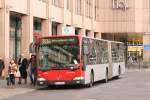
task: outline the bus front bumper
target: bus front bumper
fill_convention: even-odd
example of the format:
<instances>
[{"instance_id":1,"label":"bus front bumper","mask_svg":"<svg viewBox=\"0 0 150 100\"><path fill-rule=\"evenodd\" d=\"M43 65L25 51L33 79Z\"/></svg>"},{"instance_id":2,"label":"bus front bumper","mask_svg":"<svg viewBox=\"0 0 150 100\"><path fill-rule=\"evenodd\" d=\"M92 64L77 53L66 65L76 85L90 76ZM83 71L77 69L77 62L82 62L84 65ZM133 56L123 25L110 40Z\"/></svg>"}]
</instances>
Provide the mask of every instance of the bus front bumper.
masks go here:
<instances>
[{"instance_id":1,"label":"bus front bumper","mask_svg":"<svg viewBox=\"0 0 150 100\"><path fill-rule=\"evenodd\" d=\"M45 80L47 81L37 81L37 85L42 86L55 85L79 85L84 84L85 81L83 80L75 80L65 81L67 80L63 81L51 81Z\"/></svg>"}]
</instances>

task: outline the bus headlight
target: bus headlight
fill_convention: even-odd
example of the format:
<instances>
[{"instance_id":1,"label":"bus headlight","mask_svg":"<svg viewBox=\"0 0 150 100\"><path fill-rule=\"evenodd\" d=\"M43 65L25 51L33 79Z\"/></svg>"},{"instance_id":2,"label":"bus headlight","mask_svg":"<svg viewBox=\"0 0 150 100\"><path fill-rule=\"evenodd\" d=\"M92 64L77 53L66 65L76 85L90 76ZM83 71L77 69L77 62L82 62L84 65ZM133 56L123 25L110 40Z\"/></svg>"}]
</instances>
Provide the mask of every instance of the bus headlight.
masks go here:
<instances>
[{"instance_id":1,"label":"bus headlight","mask_svg":"<svg viewBox=\"0 0 150 100\"><path fill-rule=\"evenodd\" d=\"M82 77L76 77L72 80L83 80L85 78L81 76Z\"/></svg>"},{"instance_id":2,"label":"bus headlight","mask_svg":"<svg viewBox=\"0 0 150 100\"><path fill-rule=\"evenodd\" d=\"M44 78L39 78L36 80L41 81L46 81L46 79Z\"/></svg>"}]
</instances>

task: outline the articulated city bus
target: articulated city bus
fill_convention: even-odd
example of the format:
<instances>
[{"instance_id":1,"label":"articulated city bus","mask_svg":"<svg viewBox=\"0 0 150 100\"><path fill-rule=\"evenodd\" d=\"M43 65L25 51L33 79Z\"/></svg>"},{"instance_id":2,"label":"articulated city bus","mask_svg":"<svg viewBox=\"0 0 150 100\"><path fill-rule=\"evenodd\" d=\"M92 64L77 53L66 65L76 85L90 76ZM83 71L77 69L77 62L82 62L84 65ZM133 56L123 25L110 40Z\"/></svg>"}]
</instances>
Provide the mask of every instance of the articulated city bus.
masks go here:
<instances>
[{"instance_id":1,"label":"articulated city bus","mask_svg":"<svg viewBox=\"0 0 150 100\"><path fill-rule=\"evenodd\" d=\"M38 85L70 85L74 84L85 85L91 87L95 81L105 80L107 83L108 79L110 79L114 77L118 77L125 72L125 48L123 43L119 42L109 41L105 40L86 37L78 36L52 36L48 37L43 37L39 38L39 41L37 45L37 57L38 67L37 71L38 71L37 81Z\"/></svg>"}]
</instances>

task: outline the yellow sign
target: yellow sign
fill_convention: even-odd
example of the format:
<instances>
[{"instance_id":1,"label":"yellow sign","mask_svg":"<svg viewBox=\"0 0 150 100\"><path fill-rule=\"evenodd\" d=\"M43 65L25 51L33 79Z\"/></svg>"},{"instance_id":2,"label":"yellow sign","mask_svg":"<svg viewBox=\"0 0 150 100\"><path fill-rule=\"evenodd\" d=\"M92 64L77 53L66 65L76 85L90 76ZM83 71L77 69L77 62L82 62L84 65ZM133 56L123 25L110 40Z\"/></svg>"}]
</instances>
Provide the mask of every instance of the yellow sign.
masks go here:
<instances>
[{"instance_id":1,"label":"yellow sign","mask_svg":"<svg viewBox=\"0 0 150 100\"><path fill-rule=\"evenodd\" d=\"M142 51L143 47L144 46L128 46L128 51L140 51L138 52Z\"/></svg>"}]
</instances>

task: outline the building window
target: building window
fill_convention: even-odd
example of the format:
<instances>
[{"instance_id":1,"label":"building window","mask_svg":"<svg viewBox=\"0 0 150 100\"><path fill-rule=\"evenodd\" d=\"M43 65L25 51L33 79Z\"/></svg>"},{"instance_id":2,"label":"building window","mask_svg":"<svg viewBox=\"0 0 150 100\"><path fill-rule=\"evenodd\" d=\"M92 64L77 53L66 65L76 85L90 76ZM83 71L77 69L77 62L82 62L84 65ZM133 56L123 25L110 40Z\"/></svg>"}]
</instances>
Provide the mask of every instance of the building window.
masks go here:
<instances>
[{"instance_id":1,"label":"building window","mask_svg":"<svg viewBox=\"0 0 150 100\"><path fill-rule=\"evenodd\" d=\"M88 30L85 31L85 36L88 36L86 37L90 36L90 31Z\"/></svg>"},{"instance_id":2,"label":"building window","mask_svg":"<svg viewBox=\"0 0 150 100\"><path fill-rule=\"evenodd\" d=\"M95 20L98 21L99 19L99 0L95 0Z\"/></svg>"},{"instance_id":3,"label":"building window","mask_svg":"<svg viewBox=\"0 0 150 100\"><path fill-rule=\"evenodd\" d=\"M98 32L94 32L94 38L98 38Z\"/></svg>"},{"instance_id":4,"label":"building window","mask_svg":"<svg viewBox=\"0 0 150 100\"><path fill-rule=\"evenodd\" d=\"M41 19L37 18L34 18L34 32L41 32Z\"/></svg>"},{"instance_id":5,"label":"building window","mask_svg":"<svg viewBox=\"0 0 150 100\"><path fill-rule=\"evenodd\" d=\"M83 5L82 0L76 0L75 5L75 10L76 14L82 15L83 11L82 13L82 7L83 9L82 5L82 3Z\"/></svg>"},{"instance_id":6,"label":"building window","mask_svg":"<svg viewBox=\"0 0 150 100\"><path fill-rule=\"evenodd\" d=\"M21 52L21 18L20 17L11 15L10 18L10 43L9 41L10 48L10 52L9 50L10 54L10 57L15 58L17 61L17 57L21 54L20 50Z\"/></svg>"},{"instance_id":7,"label":"building window","mask_svg":"<svg viewBox=\"0 0 150 100\"><path fill-rule=\"evenodd\" d=\"M57 34L58 24L54 22L52 24L52 36L57 36Z\"/></svg>"},{"instance_id":8,"label":"building window","mask_svg":"<svg viewBox=\"0 0 150 100\"><path fill-rule=\"evenodd\" d=\"M46 3L48 1L46 0L38 0Z\"/></svg>"},{"instance_id":9,"label":"building window","mask_svg":"<svg viewBox=\"0 0 150 100\"><path fill-rule=\"evenodd\" d=\"M86 0L85 6L86 10L85 8L86 14L85 12L86 17L91 18L92 18L92 0Z\"/></svg>"},{"instance_id":10,"label":"building window","mask_svg":"<svg viewBox=\"0 0 150 100\"><path fill-rule=\"evenodd\" d=\"M62 1L64 0L52 0L52 4L55 6L60 7L62 7Z\"/></svg>"},{"instance_id":11,"label":"building window","mask_svg":"<svg viewBox=\"0 0 150 100\"><path fill-rule=\"evenodd\" d=\"M67 10L71 11L72 8L70 7L72 6L71 3L72 0L67 0Z\"/></svg>"},{"instance_id":12,"label":"building window","mask_svg":"<svg viewBox=\"0 0 150 100\"><path fill-rule=\"evenodd\" d=\"M81 31L81 28L76 27L75 30L75 35L79 35Z\"/></svg>"},{"instance_id":13,"label":"building window","mask_svg":"<svg viewBox=\"0 0 150 100\"><path fill-rule=\"evenodd\" d=\"M128 5L127 0L113 0L113 8L116 9L122 9L126 10L128 7Z\"/></svg>"}]
</instances>

